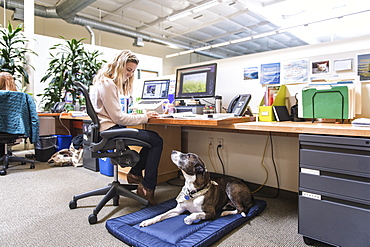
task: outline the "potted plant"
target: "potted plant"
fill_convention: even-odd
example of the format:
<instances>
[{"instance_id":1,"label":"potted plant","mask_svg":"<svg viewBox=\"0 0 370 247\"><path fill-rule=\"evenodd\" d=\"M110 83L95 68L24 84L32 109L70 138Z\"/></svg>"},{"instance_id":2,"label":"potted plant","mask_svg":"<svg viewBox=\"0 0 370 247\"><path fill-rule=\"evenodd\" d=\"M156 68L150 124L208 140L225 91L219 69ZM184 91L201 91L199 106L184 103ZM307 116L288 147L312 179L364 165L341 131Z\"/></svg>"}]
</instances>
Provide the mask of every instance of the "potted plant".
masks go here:
<instances>
[{"instance_id":1,"label":"potted plant","mask_svg":"<svg viewBox=\"0 0 370 247\"><path fill-rule=\"evenodd\" d=\"M70 93L73 99L73 104L77 101L81 104L83 99L79 97L79 93L77 89L73 84L73 82L78 81L88 86L92 83L93 77L100 68L104 61L97 58L101 53L97 51L90 52L85 50L82 40L71 39L50 48L50 50L56 50L55 54L50 52L51 60L49 63L49 67L45 75L41 80L41 82L48 82L48 86L44 89L44 93L37 95L42 97L44 111L48 111L58 102L64 101L68 93Z\"/></svg>"},{"instance_id":2,"label":"potted plant","mask_svg":"<svg viewBox=\"0 0 370 247\"><path fill-rule=\"evenodd\" d=\"M30 49L25 48L25 44L29 41L24 35L22 31L23 29L22 24L18 25L13 31L13 27L9 21L7 28L0 29L0 46L1 44L0 50L1 54L0 59L0 71L4 71L12 74L18 86L22 85L22 88L29 83L29 77L25 67L29 66L34 69L32 65L28 63L26 56L27 52L36 55L38 55Z\"/></svg>"}]
</instances>

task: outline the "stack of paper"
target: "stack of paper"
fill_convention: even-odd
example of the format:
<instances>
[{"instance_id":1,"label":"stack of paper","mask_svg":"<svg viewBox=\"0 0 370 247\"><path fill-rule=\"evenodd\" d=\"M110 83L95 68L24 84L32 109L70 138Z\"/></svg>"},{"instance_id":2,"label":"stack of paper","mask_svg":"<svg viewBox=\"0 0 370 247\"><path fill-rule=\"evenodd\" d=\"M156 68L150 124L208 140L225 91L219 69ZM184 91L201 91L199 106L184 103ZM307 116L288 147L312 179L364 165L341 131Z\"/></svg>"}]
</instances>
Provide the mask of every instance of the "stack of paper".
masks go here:
<instances>
[{"instance_id":1,"label":"stack of paper","mask_svg":"<svg viewBox=\"0 0 370 247\"><path fill-rule=\"evenodd\" d=\"M366 118L359 118L357 119L352 121L352 125L358 127L370 127L370 119Z\"/></svg>"}]
</instances>

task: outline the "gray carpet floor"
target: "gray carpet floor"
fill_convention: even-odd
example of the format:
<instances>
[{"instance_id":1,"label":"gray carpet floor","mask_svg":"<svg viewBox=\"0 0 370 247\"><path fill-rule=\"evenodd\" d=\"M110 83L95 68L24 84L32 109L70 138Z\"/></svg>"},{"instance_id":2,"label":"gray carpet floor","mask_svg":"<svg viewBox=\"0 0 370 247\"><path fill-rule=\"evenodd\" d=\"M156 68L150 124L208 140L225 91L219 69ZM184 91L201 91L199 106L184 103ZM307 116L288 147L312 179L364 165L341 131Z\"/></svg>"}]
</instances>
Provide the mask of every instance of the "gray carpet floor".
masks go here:
<instances>
[{"instance_id":1,"label":"gray carpet floor","mask_svg":"<svg viewBox=\"0 0 370 247\"><path fill-rule=\"evenodd\" d=\"M111 200L98 215L98 224L90 225L87 219L95 206L100 200L100 196L81 199L76 209L69 209L69 202L74 195L106 186L113 179L81 167L50 167L47 163L37 162L36 169L29 169L29 165L10 167L7 176L0 176L1 186L0 194L1 202L0 229L0 246L128 246L114 237L105 229L105 220L117 217L140 210L141 204L131 199L120 197L120 206L113 206ZM302 237L297 232L297 202L280 198L259 198L267 201L267 206L263 213L228 234L211 246L305 246ZM175 197L182 187L163 183L157 186L155 199L159 202ZM317 242L315 246L328 246Z\"/></svg>"}]
</instances>

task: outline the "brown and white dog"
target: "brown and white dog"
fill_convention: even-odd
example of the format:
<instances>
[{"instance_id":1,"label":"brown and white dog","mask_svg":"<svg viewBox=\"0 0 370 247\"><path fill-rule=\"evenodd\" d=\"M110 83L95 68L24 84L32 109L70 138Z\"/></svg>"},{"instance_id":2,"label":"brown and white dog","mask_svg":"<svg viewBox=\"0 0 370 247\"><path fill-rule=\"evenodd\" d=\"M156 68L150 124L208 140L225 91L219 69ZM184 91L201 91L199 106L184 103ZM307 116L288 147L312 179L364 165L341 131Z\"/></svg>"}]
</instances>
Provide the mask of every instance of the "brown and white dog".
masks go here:
<instances>
[{"instance_id":1,"label":"brown and white dog","mask_svg":"<svg viewBox=\"0 0 370 247\"><path fill-rule=\"evenodd\" d=\"M185 179L185 184L177 198L177 206L174 208L162 214L147 220L141 222L139 226L143 227L148 226L161 221L165 219L177 216L186 211L190 211L190 215L184 218L184 223L190 225L196 220L203 220L212 219L226 206L231 206L235 209L231 211L223 211L220 216L225 216L231 214L241 214L244 218L247 212L254 204L254 199L248 187L239 179L228 177L223 177L211 179L210 174L207 170L204 163L196 154L190 153L185 154L178 151L172 151L171 158L182 172Z\"/></svg>"}]
</instances>

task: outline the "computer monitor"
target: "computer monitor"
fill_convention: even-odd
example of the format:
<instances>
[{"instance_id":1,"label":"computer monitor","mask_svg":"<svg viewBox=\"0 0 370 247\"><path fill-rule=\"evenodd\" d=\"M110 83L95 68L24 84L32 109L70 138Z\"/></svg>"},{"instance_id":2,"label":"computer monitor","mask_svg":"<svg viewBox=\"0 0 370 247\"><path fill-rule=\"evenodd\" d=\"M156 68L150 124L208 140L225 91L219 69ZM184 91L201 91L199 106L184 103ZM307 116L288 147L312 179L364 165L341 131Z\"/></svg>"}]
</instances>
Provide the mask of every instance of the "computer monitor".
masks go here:
<instances>
[{"instance_id":1,"label":"computer monitor","mask_svg":"<svg viewBox=\"0 0 370 247\"><path fill-rule=\"evenodd\" d=\"M215 96L216 77L217 71L217 63L209 64L191 67L177 69L176 76L176 82L175 99L197 99L211 97Z\"/></svg>"},{"instance_id":2,"label":"computer monitor","mask_svg":"<svg viewBox=\"0 0 370 247\"><path fill-rule=\"evenodd\" d=\"M167 99L170 81L169 79L164 79L162 80L148 80L144 81L144 83L142 93L142 99Z\"/></svg>"}]
</instances>

